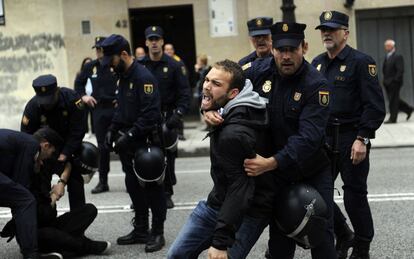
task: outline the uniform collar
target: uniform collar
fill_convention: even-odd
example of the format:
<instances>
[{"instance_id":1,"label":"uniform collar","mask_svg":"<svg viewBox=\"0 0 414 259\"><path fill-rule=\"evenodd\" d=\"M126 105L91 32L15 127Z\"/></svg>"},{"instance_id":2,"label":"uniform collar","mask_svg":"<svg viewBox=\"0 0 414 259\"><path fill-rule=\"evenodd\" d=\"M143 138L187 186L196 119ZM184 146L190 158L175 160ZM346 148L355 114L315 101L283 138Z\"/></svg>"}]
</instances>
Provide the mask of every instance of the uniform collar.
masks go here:
<instances>
[{"instance_id":1,"label":"uniform collar","mask_svg":"<svg viewBox=\"0 0 414 259\"><path fill-rule=\"evenodd\" d=\"M350 53L351 49L352 48L348 45L346 45L342 50L336 57L341 60L345 60L349 53Z\"/></svg>"},{"instance_id":2,"label":"uniform collar","mask_svg":"<svg viewBox=\"0 0 414 259\"><path fill-rule=\"evenodd\" d=\"M128 78L131 77L132 72L137 63L137 60L135 59L134 58L133 62L126 72L122 75L124 78Z\"/></svg>"},{"instance_id":3,"label":"uniform collar","mask_svg":"<svg viewBox=\"0 0 414 259\"><path fill-rule=\"evenodd\" d=\"M161 62L168 63L168 57L164 52L163 55L162 55L160 60L158 61L152 61L149 56L150 55L146 55L142 61L145 63L150 62Z\"/></svg>"}]
</instances>

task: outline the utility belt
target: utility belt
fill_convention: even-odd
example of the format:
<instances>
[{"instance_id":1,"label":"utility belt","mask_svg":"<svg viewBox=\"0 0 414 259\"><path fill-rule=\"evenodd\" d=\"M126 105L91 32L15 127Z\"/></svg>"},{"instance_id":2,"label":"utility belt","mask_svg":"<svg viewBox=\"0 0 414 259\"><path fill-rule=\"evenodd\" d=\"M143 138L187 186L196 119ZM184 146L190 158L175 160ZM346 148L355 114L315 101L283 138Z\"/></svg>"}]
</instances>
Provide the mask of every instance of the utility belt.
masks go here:
<instances>
[{"instance_id":1,"label":"utility belt","mask_svg":"<svg viewBox=\"0 0 414 259\"><path fill-rule=\"evenodd\" d=\"M107 99L105 100L99 100L96 105L96 108L114 108L115 104L114 100L116 99Z\"/></svg>"},{"instance_id":2,"label":"utility belt","mask_svg":"<svg viewBox=\"0 0 414 259\"><path fill-rule=\"evenodd\" d=\"M332 125L328 125L326 129L326 135L332 137L330 136L334 136L336 127L339 127L339 134L358 130L358 127L356 123L346 123L344 124L339 124L338 126Z\"/></svg>"}]
</instances>

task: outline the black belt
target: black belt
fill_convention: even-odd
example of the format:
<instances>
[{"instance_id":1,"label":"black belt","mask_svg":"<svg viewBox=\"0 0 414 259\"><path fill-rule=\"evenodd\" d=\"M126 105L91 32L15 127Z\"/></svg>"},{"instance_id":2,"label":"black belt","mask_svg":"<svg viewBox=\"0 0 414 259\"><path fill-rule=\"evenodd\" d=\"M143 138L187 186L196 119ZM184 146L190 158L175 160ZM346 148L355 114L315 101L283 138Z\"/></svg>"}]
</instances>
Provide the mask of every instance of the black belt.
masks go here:
<instances>
[{"instance_id":1,"label":"black belt","mask_svg":"<svg viewBox=\"0 0 414 259\"><path fill-rule=\"evenodd\" d=\"M98 101L96 105L96 107L103 108L114 108L115 102L114 104L113 100L111 101L107 100L109 101Z\"/></svg>"},{"instance_id":2,"label":"black belt","mask_svg":"<svg viewBox=\"0 0 414 259\"><path fill-rule=\"evenodd\" d=\"M348 124L343 124L339 125L339 133L344 133L352 131L357 131L358 129L357 125L353 123L346 123ZM326 135L329 136L333 136L335 131L335 126L329 125L328 125L326 129Z\"/></svg>"}]
</instances>

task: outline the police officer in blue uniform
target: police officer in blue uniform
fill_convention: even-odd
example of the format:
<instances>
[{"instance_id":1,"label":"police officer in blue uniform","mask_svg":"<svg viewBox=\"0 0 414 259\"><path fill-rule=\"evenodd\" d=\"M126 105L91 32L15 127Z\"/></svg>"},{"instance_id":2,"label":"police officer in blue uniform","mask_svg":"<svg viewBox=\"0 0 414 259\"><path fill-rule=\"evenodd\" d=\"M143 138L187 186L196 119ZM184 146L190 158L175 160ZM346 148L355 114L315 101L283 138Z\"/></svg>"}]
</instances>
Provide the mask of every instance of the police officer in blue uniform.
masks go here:
<instances>
[{"instance_id":1,"label":"police officer in blue uniform","mask_svg":"<svg viewBox=\"0 0 414 259\"><path fill-rule=\"evenodd\" d=\"M276 169L281 186L299 182L310 184L319 192L327 204L328 212L325 216L327 225L323 226L320 243L311 250L312 258L336 258L334 243L332 211L333 201L333 183L329 159L324 149L325 135L325 130L329 113L329 103L330 89L326 80L303 57L307 50L308 46L304 39L305 24L279 22L272 26L272 34L274 58L256 62L246 74L253 82L266 82L261 87L269 98L269 114L274 150L274 155L266 158L259 155L252 159L246 159L244 164L246 172L251 176L256 176ZM271 258L293 258L296 245L295 240L284 235L272 221L271 221L269 247Z\"/></svg>"},{"instance_id":2,"label":"police officer in blue uniform","mask_svg":"<svg viewBox=\"0 0 414 259\"><path fill-rule=\"evenodd\" d=\"M110 69L109 66L104 67L101 63L103 56L103 51L100 45L105 39L105 37L96 37L94 48L96 48L97 59L85 64L85 67L75 79L75 89L82 97L82 101L92 109L93 122L99 150L100 152L99 177L99 182L96 187L92 191L93 194L109 191L108 180L108 173L110 169L110 152L106 147L104 143L105 137L112 119L114 113L116 102L117 77L113 70ZM89 80L92 86L92 92L91 96L86 94L86 86Z\"/></svg>"},{"instance_id":3,"label":"police officer in blue uniform","mask_svg":"<svg viewBox=\"0 0 414 259\"><path fill-rule=\"evenodd\" d=\"M270 26L273 24L273 18L269 17L258 17L248 21L247 24L250 40L255 49L253 52L239 60L238 64L245 68L250 66L252 62L259 58L271 57L271 50L272 46Z\"/></svg>"},{"instance_id":4,"label":"police officer in blue uniform","mask_svg":"<svg viewBox=\"0 0 414 259\"><path fill-rule=\"evenodd\" d=\"M151 73L131 56L131 49L127 40L123 36L112 34L101 45L104 51L103 65L110 65L119 76L118 91L118 105L107 134L105 142L119 154L123 170L126 174L125 181L126 187L135 209L135 217L133 221L134 228L128 235L117 238L117 244L124 245L138 243L146 243L145 252L152 252L160 250L166 243L163 235L166 216L166 208L164 188L163 184L143 187L139 183L133 167L134 154L137 148L145 145L148 138L161 122L160 101L160 95L157 81ZM148 206L152 212L152 227L150 235L148 231Z\"/></svg>"},{"instance_id":5,"label":"police officer in blue uniform","mask_svg":"<svg viewBox=\"0 0 414 259\"><path fill-rule=\"evenodd\" d=\"M0 168L0 207L7 207L11 208L13 218L0 233L2 237L12 237L16 235L17 241L24 258L30 258L34 259L38 258L37 227L37 212L36 200L29 190L33 183L32 181L35 175L40 173L39 169L42 162L52 157L62 144L62 139L57 133L49 128L42 128L33 135L6 129L0 129Z\"/></svg>"},{"instance_id":6,"label":"police officer in blue uniform","mask_svg":"<svg viewBox=\"0 0 414 259\"><path fill-rule=\"evenodd\" d=\"M385 115L385 108L383 95L378 80L376 63L371 57L352 48L346 42L349 36L348 25L348 15L334 11L325 11L320 16L320 24L315 28L320 30L323 44L328 51L314 58L312 65L324 75L332 87L331 108L327 130L327 140L329 145L333 146L334 139L337 138L339 155L335 158L338 164L334 171L335 179L340 172L344 185L344 205L352 224L355 234L354 247L350 258L369 258L369 251L370 243L374 235L373 221L367 198L367 180L369 169L369 163L370 139L375 138L375 132L383 122ZM353 234L349 228L339 207L335 204L334 208L335 232L337 239L338 258L346 258L348 250L352 243ZM335 129L334 123L339 123L338 136L334 135Z\"/></svg>"},{"instance_id":7,"label":"police officer in blue uniform","mask_svg":"<svg viewBox=\"0 0 414 259\"><path fill-rule=\"evenodd\" d=\"M171 130L177 130L181 122L182 116L188 111L191 99L190 85L186 76L186 69L184 65L179 63L164 53L162 47L164 43L163 37L164 33L162 28L158 26L149 26L145 31L146 42L149 52L147 56L139 62L145 66L153 75L157 80L159 84L159 89L161 96L161 108L167 128ZM167 165L165 181L166 200L168 209L175 206L171 198L173 194L173 187L176 183L175 168L175 161L177 154L177 150L167 150Z\"/></svg>"},{"instance_id":8,"label":"police officer in blue uniform","mask_svg":"<svg viewBox=\"0 0 414 259\"><path fill-rule=\"evenodd\" d=\"M50 74L48 75L41 75L34 80L32 85L36 94L26 105L21 123L21 131L32 134L41 127L49 127L55 130L64 140L64 144L56 163L53 161L47 161L54 164L54 168L58 171L62 173L66 163L72 161L72 156L80 147L86 131L86 113L84 109L84 105L78 93L71 89L64 87L58 87L56 77ZM65 185L68 185L69 200L70 208L74 209L85 204L84 184L83 179L79 171L74 169L61 174L59 182L54 190L59 196L63 195Z\"/></svg>"}]
</instances>

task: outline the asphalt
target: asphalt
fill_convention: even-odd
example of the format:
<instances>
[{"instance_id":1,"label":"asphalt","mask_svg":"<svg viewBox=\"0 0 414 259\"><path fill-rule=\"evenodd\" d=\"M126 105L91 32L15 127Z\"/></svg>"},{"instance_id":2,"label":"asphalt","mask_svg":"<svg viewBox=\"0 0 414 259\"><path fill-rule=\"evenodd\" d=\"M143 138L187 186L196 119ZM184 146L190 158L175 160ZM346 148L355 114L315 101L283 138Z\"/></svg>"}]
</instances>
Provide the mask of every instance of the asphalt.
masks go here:
<instances>
[{"instance_id":1,"label":"asphalt","mask_svg":"<svg viewBox=\"0 0 414 259\"><path fill-rule=\"evenodd\" d=\"M376 138L371 140L372 145L372 149L381 148L414 147L414 115L410 120L406 121L406 114L400 113L398 118L398 122L394 124L382 124L380 128L376 132ZM180 140L178 144L178 157L186 157L209 156L209 138L204 139L207 133L205 130L206 126L200 121L186 121L184 124L184 132L185 140ZM96 137L92 134L87 134L84 139L85 141L89 141L96 144ZM117 160L119 156L112 154L110 159Z\"/></svg>"}]
</instances>

